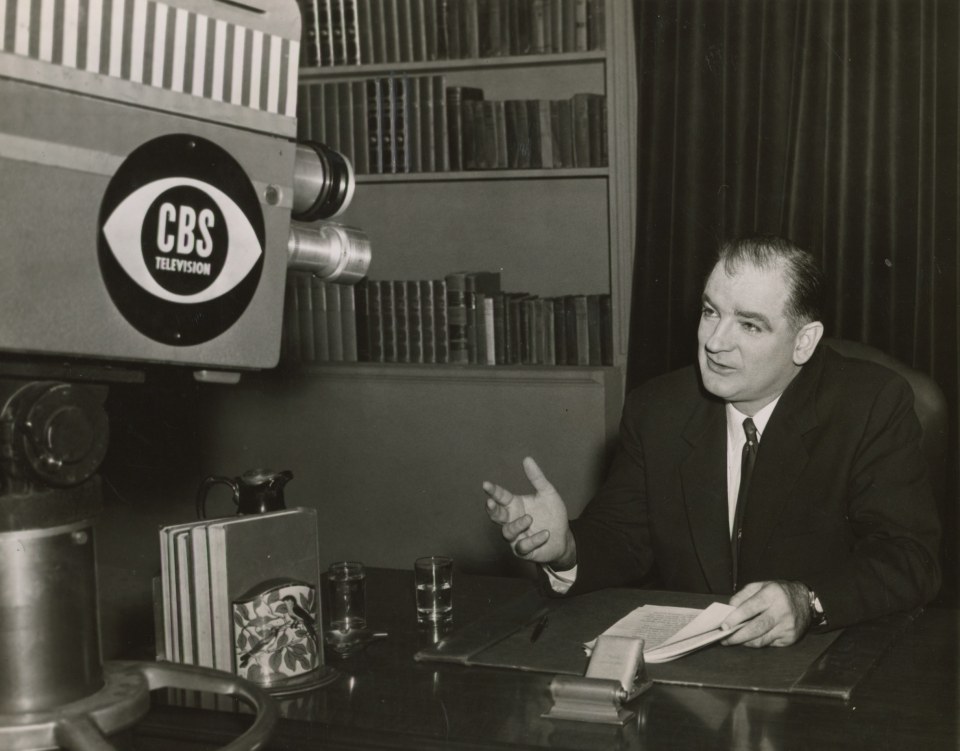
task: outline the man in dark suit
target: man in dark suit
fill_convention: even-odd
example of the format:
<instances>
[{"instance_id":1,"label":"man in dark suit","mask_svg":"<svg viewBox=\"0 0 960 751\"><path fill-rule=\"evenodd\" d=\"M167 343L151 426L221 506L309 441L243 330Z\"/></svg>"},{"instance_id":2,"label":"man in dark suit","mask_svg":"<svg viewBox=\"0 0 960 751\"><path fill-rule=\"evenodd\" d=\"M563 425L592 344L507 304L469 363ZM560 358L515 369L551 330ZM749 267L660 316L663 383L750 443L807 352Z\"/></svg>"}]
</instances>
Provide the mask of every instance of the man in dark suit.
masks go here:
<instances>
[{"instance_id":1,"label":"man in dark suit","mask_svg":"<svg viewBox=\"0 0 960 751\"><path fill-rule=\"evenodd\" d=\"M731 595L727 629L749 620L724 643L757 646L793 644L809 627L834 628L927 603L939 589L939 520L920 447L920 432L908 384L892 371L865 361L844 358L821 343L822 275L811 255L780 237L756 237L726 242L706 283L698 333L698 364L654 379L628 394L622 416L618 450L605 482L578 519L569 522L563 500L530 457L523 464L536 493L520 496L490 482L484 483L488 513L519 557L542 564L545 579L556 592L574 594L604 587L637 585L666 589Z\"/></svg>"}]
</instances>

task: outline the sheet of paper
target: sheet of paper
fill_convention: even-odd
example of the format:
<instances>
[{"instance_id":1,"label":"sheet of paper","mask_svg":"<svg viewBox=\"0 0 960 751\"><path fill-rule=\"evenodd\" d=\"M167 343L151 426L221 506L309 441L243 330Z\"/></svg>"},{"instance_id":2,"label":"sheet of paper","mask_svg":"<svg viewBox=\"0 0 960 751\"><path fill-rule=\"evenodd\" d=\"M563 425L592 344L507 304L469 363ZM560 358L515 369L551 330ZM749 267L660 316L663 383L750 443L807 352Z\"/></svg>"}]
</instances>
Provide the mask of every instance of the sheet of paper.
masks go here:
<instances>
[{"instance_id":1,"label":"sheet of paper","mask_svg":"<svg viewBox=\"0 0 960 751\"><path fill-rule=\"evenodd\" d=\"M671 637L661 643L661 646L684 640L696 635L703 634L718 628L728 614L735 610L732 606L715 601Z\"/></svg>"},{"instance_id":2,"label":"sheet of paper","mask_svg":"<svg viewBox=\"0 0 960 751\"><path fill-rule=\"evenodd\" d=\"M645 605L635 609L604 631L604 635L612 635L643 639L645 650L663 643L696 618L703 611L693 608ZM596 639L586 644L588 651L593 649Z\"/></svg>"},{"instance_id":3,"label":"sheet of paper","mask_svg":"<svg viewBox=\"0 0 960 751\"><path fill-rule=\"evenodd\" d=\"M637 608L607 629L603 634L644 639L644 657L649 663L669 660L705 645L725 638L729 633L716 630L733 608L727 604L716 602L704 609L645 605ZM596 639L585 645L588 655L592 653Z\"/></svg>"}]
</instances>

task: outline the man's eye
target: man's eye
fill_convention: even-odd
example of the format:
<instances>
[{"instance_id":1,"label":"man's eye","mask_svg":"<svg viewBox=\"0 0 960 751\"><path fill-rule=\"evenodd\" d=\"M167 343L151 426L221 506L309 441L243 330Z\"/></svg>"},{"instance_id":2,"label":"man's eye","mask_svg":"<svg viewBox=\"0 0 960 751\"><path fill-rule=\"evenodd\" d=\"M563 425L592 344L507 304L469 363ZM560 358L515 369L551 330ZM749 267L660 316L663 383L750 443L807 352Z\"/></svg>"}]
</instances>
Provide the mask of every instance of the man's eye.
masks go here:
<instances>
[{"instance_id":1,"label":"man's eye","mask_svg":"<svg viewBox=\"0 0 960 751\"><path fill-rule=\"evenodd\" d=\"M703 306L701 309L701 316L706 318L709 317L713 317L716 315L716 311L709 307Z\"/></svg>"},{"instance_id":2,"label":"man's eye","mask_svg":"<svg viewBox=\"0 0 960 751\"><path fill-rule=\"evenodd\" d=\"M748 321L744 321L741 325L747 331L753 333L757 333L761 331L760 327L753 323Z\"/></svg>"}]
</instances>

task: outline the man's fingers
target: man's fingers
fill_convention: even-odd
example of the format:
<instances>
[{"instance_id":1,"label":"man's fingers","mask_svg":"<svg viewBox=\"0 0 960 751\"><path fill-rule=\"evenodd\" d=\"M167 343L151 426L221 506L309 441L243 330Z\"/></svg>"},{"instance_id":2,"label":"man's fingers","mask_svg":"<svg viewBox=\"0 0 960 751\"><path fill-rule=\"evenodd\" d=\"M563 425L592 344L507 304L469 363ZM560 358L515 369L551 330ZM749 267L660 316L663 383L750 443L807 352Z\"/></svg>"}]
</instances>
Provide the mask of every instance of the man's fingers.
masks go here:
<instances>
[{"instance_id":1,"label":"man's fingers","mask_svg":"<svg viewBox=\"0 0 960 751\"><path fill-rule=\"evenodd\" d=\"M515 541L520 535L528 530L533 520L529 515L523 515L515 520L502 525L501 529L504 538L510 542Z\"/></svg>"},{"instance_id":2,"label":"man's fingers","mask_svg":"<svg viewBox=\"0 0 960 751\"><path fill-rule=\"evenodd\" d=\"M535 461L532 457L526 457L523 461L523 469L528 479L538 493L544 493L555 492L555 489L545 476Z\"/></svg>"},{"instance_id":3,"label":"man's fingers","mask_svg":"<svg viewBox=\"0 0 960 751\"><path fill-rule=\"evenodd\" d=\"M514 547L515 552L522 557L527 557L540 547L546 543L549 538L549 531L545 530L541 531L518 540Z\"/></svg>"},{"instance_id":4,"label":"man's fingers","mask_svg":"<svg viewBox=\"0 0 960 751\"><path fill-rule=\"evenodd\" d=\"M513 498L513 494L508 491L504 488L488 481L484 481L482 485L484 491L489 498L502 505L508 505Z\"/></svg>"},{"instance_id":5,"label":"man's fingers","mask_svg":"<svg viewBox=\"0 0 960 751\"><path fill-rule=\"evenodd\" d=\"M735 593L729 600L729 604L736 608L752 597L762 588L762 583L758 582L751 582L746 585Z\"/></svg>"}]
</instances>

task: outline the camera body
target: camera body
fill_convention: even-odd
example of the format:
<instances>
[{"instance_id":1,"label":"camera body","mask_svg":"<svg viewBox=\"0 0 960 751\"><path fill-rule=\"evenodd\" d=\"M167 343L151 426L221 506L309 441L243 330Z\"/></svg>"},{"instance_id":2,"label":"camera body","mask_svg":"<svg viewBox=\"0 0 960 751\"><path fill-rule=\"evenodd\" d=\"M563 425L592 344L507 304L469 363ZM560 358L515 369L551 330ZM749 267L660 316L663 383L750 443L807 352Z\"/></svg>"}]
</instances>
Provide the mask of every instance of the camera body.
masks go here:
<instances>
[{"instance_id":1,"label":"camera body","mask_svg":"<svg viewBox=\"0 0 960 751\"><path fill-rule=\"evenodd\" d=\"M95 0L66 3L63 18L43 17L54 4L18 3L15 32L0 36L0 225L4 231L0 270L0 353L103 359L115 363L161 363L230 371L273 367L279 358L286 274L294 246L302 248L309 229L292 220L334 216L352 196L352 170L327 149L296 144L296 104L300 19L296 2L181 0L102 4ZM327 274L344 272L344 263L327 258ZM306 253L297 252L297 262L310 264Z\"/></svg>"}]
</instances>

